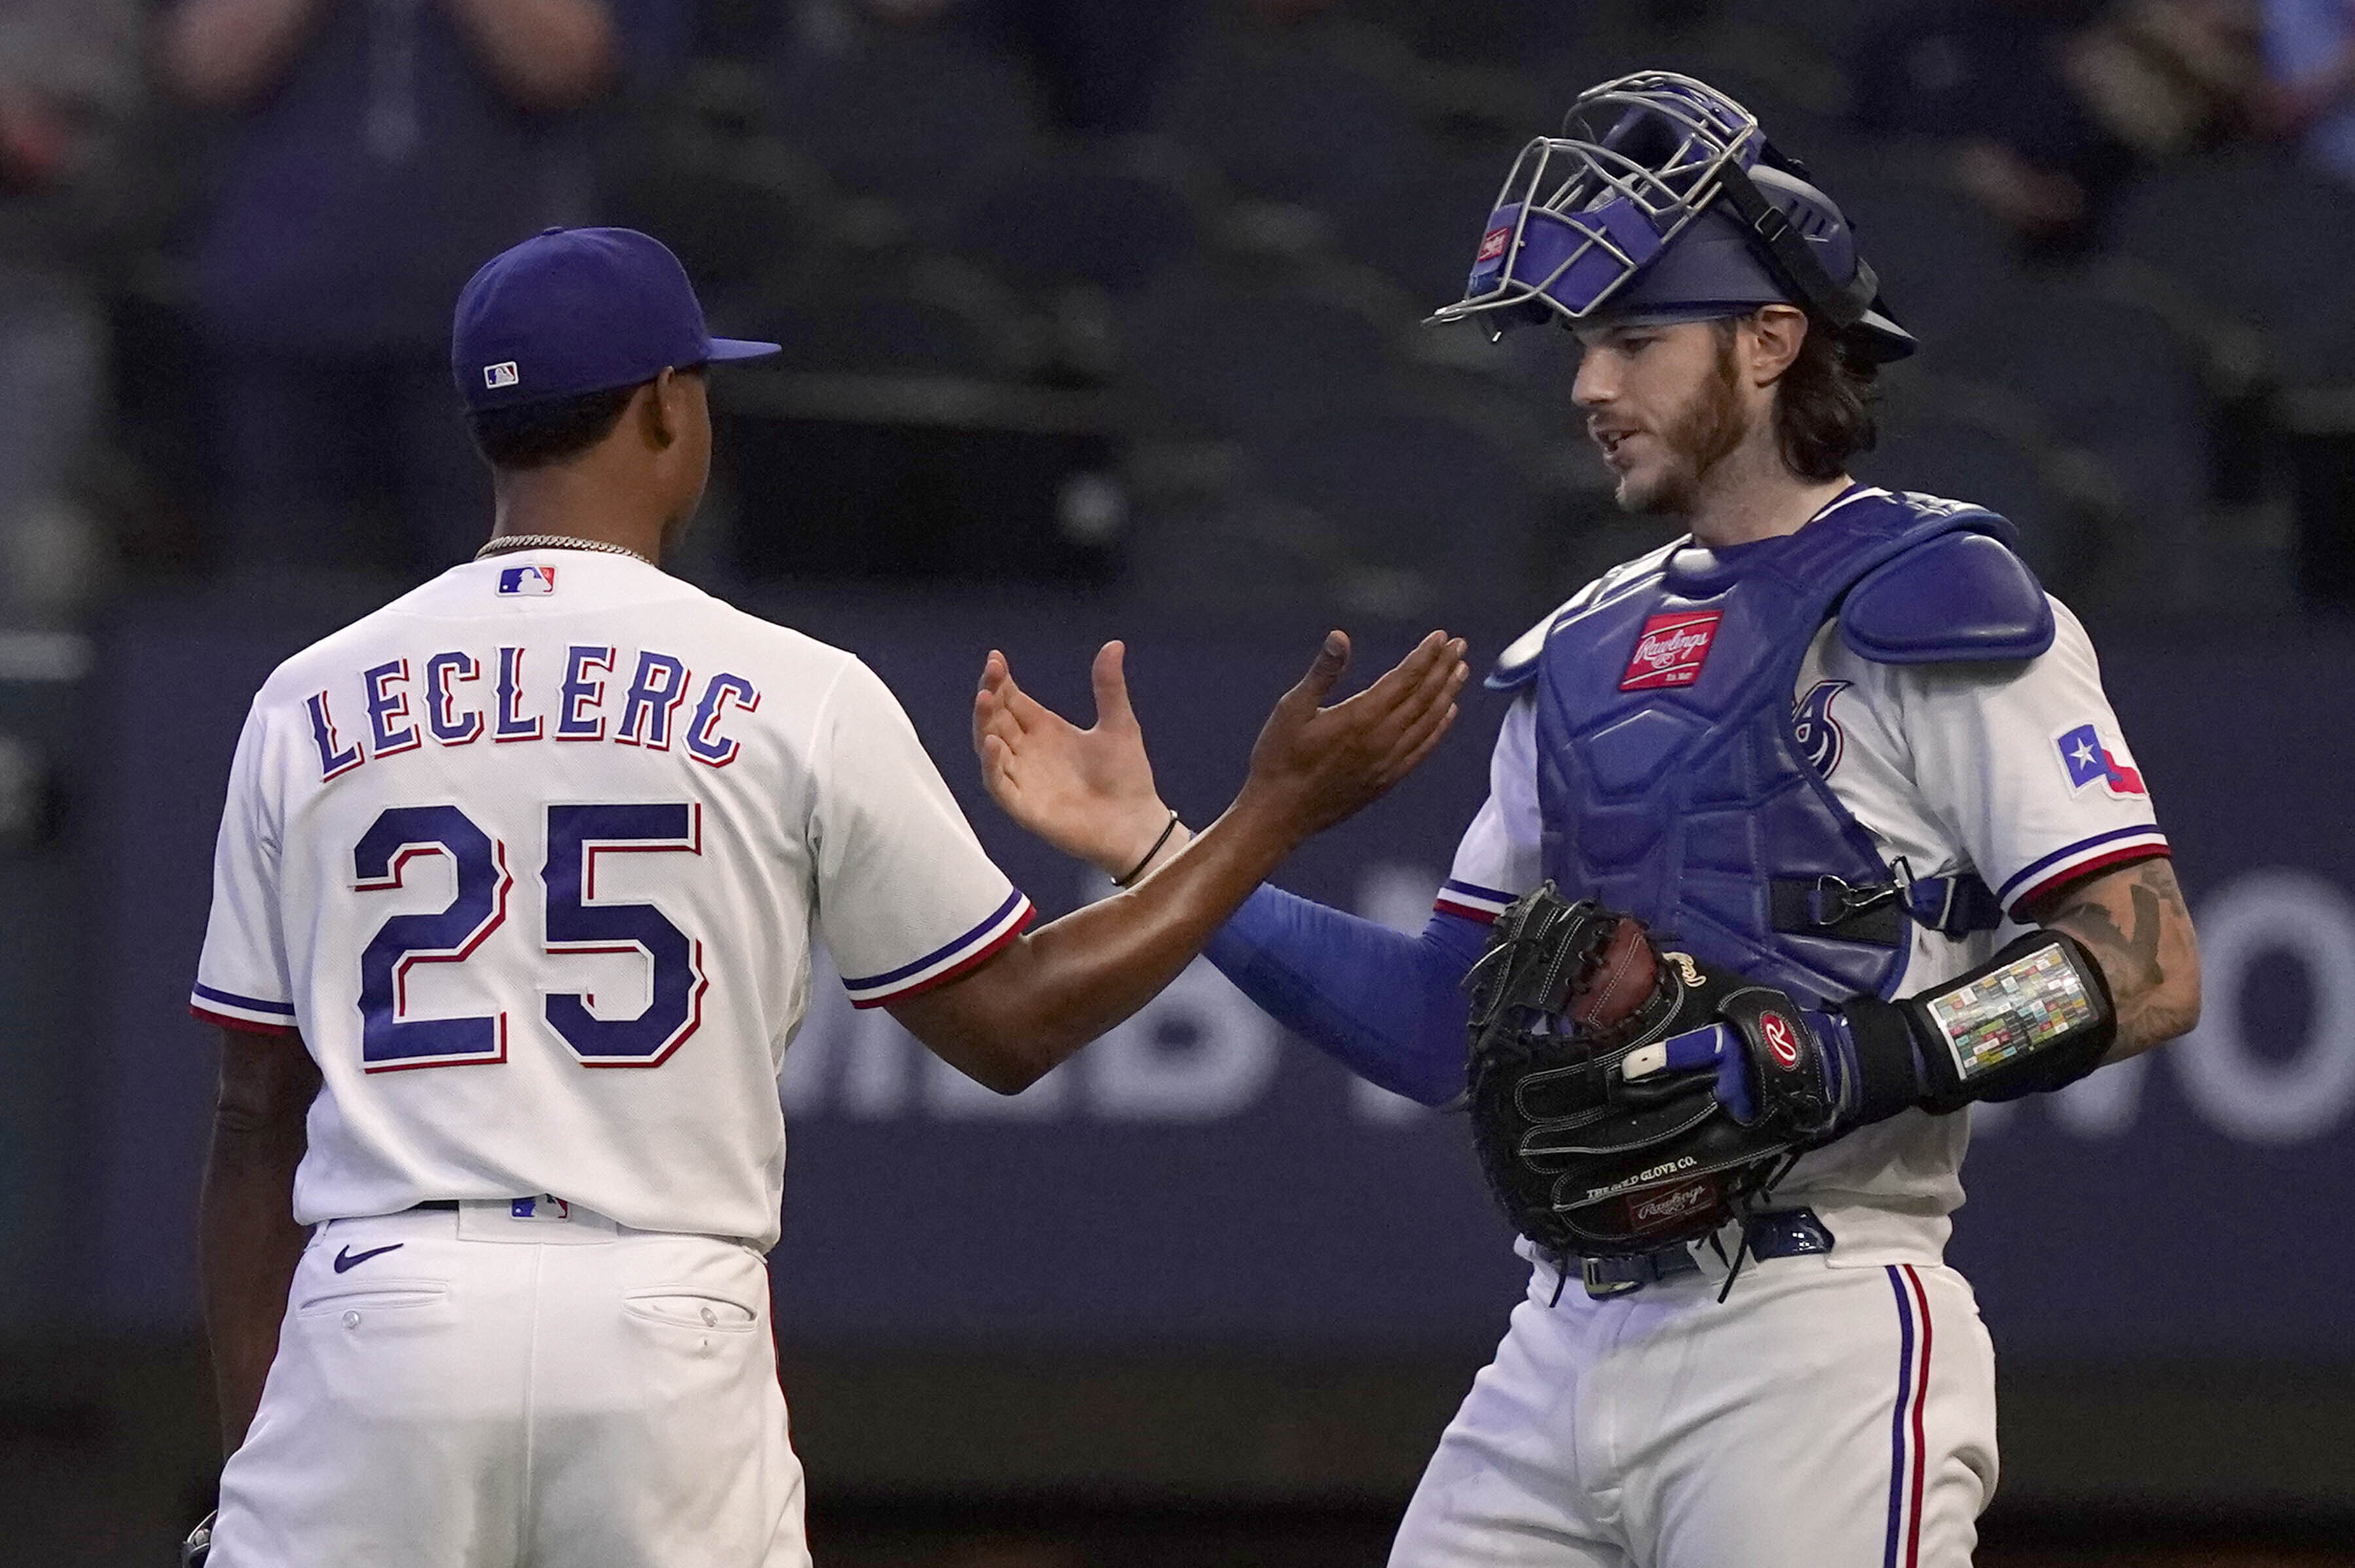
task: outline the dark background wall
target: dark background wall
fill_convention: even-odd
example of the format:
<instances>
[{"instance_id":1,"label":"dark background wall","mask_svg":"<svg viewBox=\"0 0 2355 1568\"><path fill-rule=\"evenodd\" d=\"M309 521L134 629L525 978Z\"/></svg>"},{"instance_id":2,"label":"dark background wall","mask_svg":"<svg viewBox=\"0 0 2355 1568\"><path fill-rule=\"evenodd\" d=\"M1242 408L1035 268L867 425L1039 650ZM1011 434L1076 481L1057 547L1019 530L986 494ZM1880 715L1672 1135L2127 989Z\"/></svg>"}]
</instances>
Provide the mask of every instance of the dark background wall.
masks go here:
<instances>
[{"instance_id":1,"label":"dark background wall","mask_svg":"<svg viewBox=\"0 0 2355 1568\"><path fill-rule=\"evenodd\" d=\"M1102 1530L1206 1528L1188 1509L1337 1508L1373 1539L1501 1326L1525 1274L1472 1168L1461 1120L1377 1095L1264 1020L1205 965L1117 1033L1011 1102L979 1092L823 984L782 1084L792 1132L784 1241L772 1263L798 1439L858 1531L863 1499L983 1509L1018 1533L1038 1495L1096 1496ZM2355 1243L2342 1200L2355 1170L2355 870L2338 827L2355 636L2309 634L2288 679L2272 651L2233 635L2105 637L2105 672L2170 835L2208 947L2210 1010L2197 1036L2053 1097L1980 1118L1952 1256L1974 1281L2003 1359L2008 1510L2033 1524L2092 1509L2312 1523L2355 1511L2334 1439L2355 1429L2355 1368L2341 1342ZM207 903L209 839L239 715L270 665L357 605L313 603L263 630L220 600L127 604L101 631L93 675L73 688L71 746L95 757L69 842L80 873L32 936L75 963L73 1028L27 1032L28 1083L70 1083L70 1119L17 1145L19 1168L69 1193L61 1234L18 1218L14 1326L53 1423L119 1421L123 1355L195 1390L192 1211L212 1066L208 1037L182 1009ZM1098 635L1125 633L1137 701L1172 802L1205 821L1235 781L1259 717L1315 640L1314 622L1219 632L1135 624L1070 601L858 600L769 600L770 613L860 651L898 689L992 850L1050 913L1095 893L1080 869L1024 838L982 796L964 731L970 677L997 645L1049 701L1077 708ZM1281 880L1300 891L1401 923L1418 922L1483 784L1498 700L1483 695L1444 750L1391 799L1303 851ZM200 1493L207 1467L201 1406L176 1416L174 1496ZM1408 641L1375 629L1360 645L1372 669Z\"/></svg>"}]
</instances>

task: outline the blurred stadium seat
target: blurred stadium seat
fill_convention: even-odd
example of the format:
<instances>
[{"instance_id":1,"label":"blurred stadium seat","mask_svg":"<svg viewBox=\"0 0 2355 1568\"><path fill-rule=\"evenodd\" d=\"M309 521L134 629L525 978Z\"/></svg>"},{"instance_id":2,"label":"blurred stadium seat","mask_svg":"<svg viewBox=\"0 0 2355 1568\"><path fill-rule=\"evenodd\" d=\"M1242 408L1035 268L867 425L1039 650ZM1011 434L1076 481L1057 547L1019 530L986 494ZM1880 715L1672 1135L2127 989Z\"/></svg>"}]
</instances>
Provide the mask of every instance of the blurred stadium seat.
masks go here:
<instances>
[{"instance_id":1,"label":"blurred stadium seat","mask_svg":"<svg viewBox=\"0 0 2355 1568\"><path fill-rule=\"evenodd\" d=\"M782 57L776 77L776 125L789 139L807 149L846 188L893 199L922 229L960 195L976 168L1035 139L1031 107L1018 72L1009 61L949 30L903 33L859 32L834 49L799 41Z\"/></svg>"},{"instance_id":2,"label":"blurred stadium seat","mask_svg":"<svg viewBox=\"0 0 2355 1568\"><path fill-rule=\"evenodd\" d=\"M2134 301L2116 298L2067 278L2044 278L2000 301L1943 356L1947 372L2002 385L2036 406L2057 438L2092 452L2121 481L2134 533L2179 539L2191 528L2208 499L2210 432L2194 352L2155 311Z\"/></svg>"},{"instance_id":3,"label":"blurred stadium seat","mask_svg":"<svg viewBox=\"0 0 2355 1568\"><path fill-rule=\"evenodd\" d=\"M1180 56L1156 116L1157 128L1211 162L1241 192L1264 198L1325 207L1360 198L1380 187L1394 170L1421 160L1426 141L1408 107L1387 85L1320 45L1316 27L1256 29L1240 26L1234 29L1201 28Z\"/></svg>"},{"instance_id":4,"label":"blurred stadium seat","mask_svg":"<svg viewBox=\"0 0 2355 1568\"><path fill-rule=\"evenodd\" d=\"M943 290L903 286L774 302L750 316L743 331L781 344L780 365L805 371L949 374L989 378L1022 375L1028 371L1017 324Z\"/></svg>"},{"instance_id":5,"label":"blurred stadium seat","mask_svg":"<svg viewBox=\"0 0 2355 1568\"><path fill-rule=\"evenodd\" d=\"M1442 6L1421 0L1357 0L1350 7L1351 16L1385 30L1415 54L1435 60L1516 66L1542 52L1562 47L1565 35L1578 32L1594 7L1561 5L1557 0L1453 0Z\"/></svg>"},{"instance_id":6,"label":"blurred stadium seat","mask_svg":"<svg viewBox=\"0 0 2355 1568\"><path fill-rule=\"evenodd\" d=\"M1487 219L1510 166L1510 154L1464 155L1412 167L1366 197L1339 209L1336 220L1337 237L1343 250L1404 290L1425 312L1460 297Z\"/></svg>"},{"instance_id":7,"label":"blurred stadium seat","mask_svg":"<svg viewBox=\"0 0 2355 1568\"><path fill-rule=\"evenodd\" d=\"M969 195L956 208L943 232L952 248L998 267L1010 280L1034 288L1088 282L1116 292L1142 287L1170 267L1190 261L1199 245L1200 226L1193 200L1179 178L1140 152L1064 148L1026 154L975 172Z\"/></svg>"},{"instance_id":8,"label":"blurred stadium seat","mask_svg":"<svg viewBox=\"0 0 2355 1568\"><path fill-rule=\"evenodd\" d=\"M807 155L786 144L764 129L767 104L756 71L706 65L676 90L635 108L602 168L603 199L607 219L664 237L709 297L755 284L789 268L822 239L832 221L837 197L826 172Z\"/></svg>"},{"instance_id":9,"label":"blurred stadium seat","mask_svg":"<svg viewBox=\"0 0 2355 1568\"><path fill-rule=\"evenodd\" d=\"M2355 293L2347 286L2349 258L2355 255L2355 197L2343 187L2275 153L2211 156L2157 169L2126 191L2112 219L2110 240L2118 251L2169 275L2208 310L2245 320L2266 332L2280 376L2292 382L2344 381L2355 358Z\"/></svg>"},{"instance_id":10,"label":"blurred stadium seat","mask_svg":"<svg viewBox=\"0 0 2355 1568\"><path fill-rule=\"evenodd\" d=\"M1805 156L1854 224L1864 254L1879 273L1890 310L1935 356L1964 338L1990 308L2016 296L2020 268L2001 229L1944 177L1944 161L1933 155L1863 166L1855 150L1829 143Z\"/></svg>"},{"instance_id":11,"label":"blurred stadium seat","mask_svg":"<svg viewBox=\"0 0 2355 1568\"><path fill-rule=\"evenodd\" d=\"M1530 554L1533 508L1528 479L1510 452L1486 431L1401 403L1337 417L1322 410L1246 434L1245 441L1267 489L1342 523L1350 556L1361 564L1420 580L1421 602L1402 598L1391 612L1410 614L1429 606L1471 607L1515 603Z\"/></svg>"},{"instance_id":12,"label":"blurred stadium seat","mask_svg":"<svg viewBox=\"0 0 2355 1568\"><path fill-rule=\"evenodd\" d=\"M1921 378L1888 411L1879 448L1850 465L1864 482L1976 503L2008 518L2019 528L2020 550L2048 589L2074 603L2100 594L2106 586L2099 575L2122 514L2122 493L2115 475L2090 454L2060 440L2040 411L2009 389Z\"/></svg>"},{"instance_id":13,"label":"blurred stadium seat","mask_svg":"<svg viewBox=\"0 0 2355 1568\"><path fill-rule=\"evenodd\" d=\"M1119 317L1135 379L1171 412L1209 432L1241 437L1272 426L1288 426L1311 414L1345 414L1368 406L1377 398L1390 377L1385 325L1348 299L1306 288L1246 290L1228 285L1201 272L1173 276L1120 306Z\"/></svg>"}]
</instances>

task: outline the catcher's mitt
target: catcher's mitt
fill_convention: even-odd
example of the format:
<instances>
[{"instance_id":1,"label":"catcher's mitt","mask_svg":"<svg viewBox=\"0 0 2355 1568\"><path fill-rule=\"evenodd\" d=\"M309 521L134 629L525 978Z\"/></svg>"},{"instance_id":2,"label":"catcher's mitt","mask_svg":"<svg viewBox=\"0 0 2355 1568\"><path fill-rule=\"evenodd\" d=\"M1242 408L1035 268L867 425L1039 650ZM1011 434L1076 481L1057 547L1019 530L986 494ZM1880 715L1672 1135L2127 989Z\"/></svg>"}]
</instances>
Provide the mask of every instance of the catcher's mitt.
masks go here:
<instances>
[{"instance_id":1,"label":"catcher's mitt","mask_svg":"<svg viewBox=\"0 0 2355 1568\"><path fill-rule=\"evenodd\" d=\"M1749 1211L1803 1150L1825 1139L1834 1126L1819 1043L1788 995L1712 969L1678 952L1662 952L1640 921L1586 901L1570 903L1550 881L1518 900L1497 919L1488 949L1465 981L1473 996L1468 1070L1470 1114L1484 1171L1509 1220L1555 1258L1642 1255L1705 1237ZM1726 1024L1744 1048L1749 1093L1728 1104L1715 1071L1627 1080L1619 1069L1631 1051L1711 1024Z\"/></svg>"}]
</instances>

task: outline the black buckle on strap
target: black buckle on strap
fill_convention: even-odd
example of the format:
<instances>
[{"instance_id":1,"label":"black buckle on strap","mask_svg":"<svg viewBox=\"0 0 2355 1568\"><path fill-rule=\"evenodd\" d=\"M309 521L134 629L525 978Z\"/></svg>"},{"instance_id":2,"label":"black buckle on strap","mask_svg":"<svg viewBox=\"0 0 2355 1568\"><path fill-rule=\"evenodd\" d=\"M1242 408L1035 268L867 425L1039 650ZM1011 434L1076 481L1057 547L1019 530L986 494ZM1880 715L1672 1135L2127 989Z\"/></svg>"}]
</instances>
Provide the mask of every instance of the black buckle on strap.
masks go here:
<instances>
[{"instance_id":1,"label":"black buckle on strap","mask_svg":"<svg viewBox=\"0 0 2355 1568\"><path fill-rule=\"evenodd\" d=\"M1774 879L1770 885L1770 912L1774 930L1783 933L1825 936L1888 947L1898 945L1905 928L1907 912L1899 900L1900 889L1896 883L1851 884L1836 876L1826 875L1812 879Z\"/></svg>"},{"instance_id":2,"label":"black buckle on strap","mask_svg":"<svg viewBox=\"0 0 2355 1568\"><path fill-rule=\"evenodd\" d=\"M1894 948L1903 940L1909 920L1955 940L1977 932L1996 930L2003 922L2003 911L1993 891L1977 875L1913 879L1900 862L1896 881L1852 885L1831 874L1811 879L1774 879L1770 885L1770 914L1774 930L1783 933L1824 936Z\"/></svg>"}]
</instances>

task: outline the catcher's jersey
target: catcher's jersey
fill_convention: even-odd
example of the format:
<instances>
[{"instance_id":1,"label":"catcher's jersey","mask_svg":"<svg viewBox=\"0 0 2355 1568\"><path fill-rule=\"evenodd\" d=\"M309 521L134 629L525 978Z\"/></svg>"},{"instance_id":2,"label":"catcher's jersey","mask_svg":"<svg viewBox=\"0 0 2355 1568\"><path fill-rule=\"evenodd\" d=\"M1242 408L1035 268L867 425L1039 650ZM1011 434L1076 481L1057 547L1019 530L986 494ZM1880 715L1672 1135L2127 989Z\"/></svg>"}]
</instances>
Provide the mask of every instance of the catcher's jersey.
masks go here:
<instances>
[{"instance_id":1,"label":"catcher's jersey","mask_svg":"<svg viewBox=\"0 0 2355 1568\"><path fill-rule=\"evenodd\" d=\"M2148 794L2101 686L2096 657L2081 624L2055 600L2056 638L2047 653L2021 664L1875 665L1849 649L1829 623L1814 638L1792 697L1798 741L1845 807L1874 837L1883 859L1920 878L1977 872L2014 914L2046 892L2099 869L2168 852ZM1935 1258L1962 1195L1958 1174L1968 1135L1968 1112L1940 1118L1911 1110L1808 1156L1776 1190L1777 1200L1813 1204L1828 1220L1847 1253ZM1444 911L1487 920L1542 879L1533 699L1525 691L1508 712L1491 763L1491 794L1464 837L1437 905ZM1958 942L1917 926L1896 995L1910 995L1977 965L2025 928L2012 923Z\"/></svg>"},{"instance_id":2,"label":"catcher's jersey","mask_svg":"<svg viewBox=\"0 0 2355 1568\"><path fill-rule=\"evenodd\" d=\"M217 851L213 908L191 1006L232 1029L297 1030L325 1076L294 1188L294 1216L304 1223L403 1211L423 1200L554 1195L641 1229L775 1241L785 1145L775 1078L808 1002L812 935L821 933L857 1005L882 1005L963 972L1017 935L1031 909L981 848L902 711L880 680L853 656L737 611L652 567L623 557L550 549L461 566L287 661L256 697L236 752Z\"/></svg>"}]
</instances>

